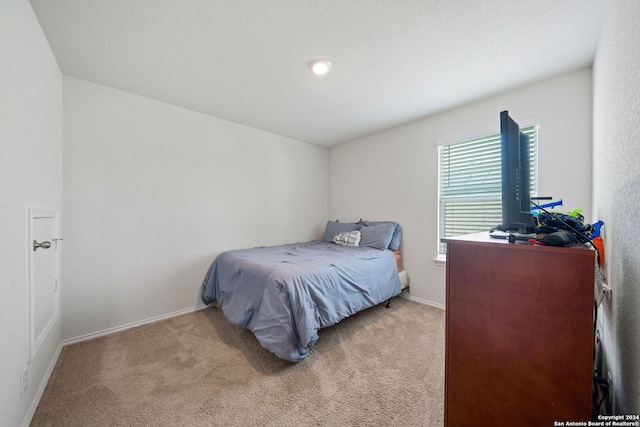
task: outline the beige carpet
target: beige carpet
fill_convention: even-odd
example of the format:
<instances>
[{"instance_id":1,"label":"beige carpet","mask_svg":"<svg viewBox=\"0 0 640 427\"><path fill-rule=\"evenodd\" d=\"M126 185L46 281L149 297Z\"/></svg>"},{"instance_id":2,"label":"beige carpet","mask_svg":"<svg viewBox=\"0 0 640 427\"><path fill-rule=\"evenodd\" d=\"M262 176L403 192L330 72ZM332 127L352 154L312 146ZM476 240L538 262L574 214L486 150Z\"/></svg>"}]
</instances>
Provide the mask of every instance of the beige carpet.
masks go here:
<instances>
[{"instance_id":1,"label":"beige carpet","mask_svg":"<svg viewBox=\"0 0 640 427\"><path fill-rule=\"evenodd\" d=\"M444 345L444 311L402 298L395 298L389 310L382 305L364 311L320 332L320 338L306 359L296 364L281 360L260 346L250 331L229 324L218 308L210 308L88 341L64 347L30 426L388 426L441 426L443 421Z\"/></svg>"}]
</instances>

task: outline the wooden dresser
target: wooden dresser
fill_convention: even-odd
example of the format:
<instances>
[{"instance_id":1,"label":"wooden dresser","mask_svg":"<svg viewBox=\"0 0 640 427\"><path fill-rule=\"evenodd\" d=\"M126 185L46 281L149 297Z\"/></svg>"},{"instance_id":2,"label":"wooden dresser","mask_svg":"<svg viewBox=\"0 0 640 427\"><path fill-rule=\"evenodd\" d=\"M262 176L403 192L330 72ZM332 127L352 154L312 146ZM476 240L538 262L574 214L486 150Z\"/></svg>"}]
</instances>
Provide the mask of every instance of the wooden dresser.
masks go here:
<instances>
[{"instance_id":1,"label":"wooden dresser","mask_svg":"<svg viewBox=\"0 0 640 427\"><path fill-rule=\"evenodd\" d=\"M447 243L445 397L445 427L498 425L527 426L553 426L555 421L587 421L591 419L591 405L595 252L587 247L550 247L490 238L486 232L442 240Z\"/></svg>"}]
</instances>

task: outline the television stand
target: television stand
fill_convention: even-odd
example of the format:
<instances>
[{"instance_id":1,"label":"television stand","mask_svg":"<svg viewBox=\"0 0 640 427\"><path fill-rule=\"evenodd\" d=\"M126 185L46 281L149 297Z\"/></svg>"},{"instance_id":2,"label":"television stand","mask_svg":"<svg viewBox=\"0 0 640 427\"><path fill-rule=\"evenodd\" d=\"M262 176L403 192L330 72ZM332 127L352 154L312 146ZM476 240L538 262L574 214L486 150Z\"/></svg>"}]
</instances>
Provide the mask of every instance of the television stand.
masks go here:
<instances>
[{"instance_id":1,"label":"television stand","mask_svg":"<svg viewBox=\"0 0 640 427\"><path fill-rule=\"evenodd\" d=\"M490 238L487 232L443 239L447 244L446 287L445 398L445 427L497 424L519 426L551 426L558 420L586 421L591 419L593 328L595 253L588 247L557 247L531 244L519 241L511 244L505 239Z\"/></svg>"}]
</instances>

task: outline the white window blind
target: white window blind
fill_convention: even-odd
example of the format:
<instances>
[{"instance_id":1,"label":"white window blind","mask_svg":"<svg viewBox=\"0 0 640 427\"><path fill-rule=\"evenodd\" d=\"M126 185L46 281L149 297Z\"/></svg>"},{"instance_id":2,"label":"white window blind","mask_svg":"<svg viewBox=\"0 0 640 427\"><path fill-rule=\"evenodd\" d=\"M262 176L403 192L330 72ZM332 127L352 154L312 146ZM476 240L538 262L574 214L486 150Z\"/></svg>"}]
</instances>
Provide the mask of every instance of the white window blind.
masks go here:
<instances>
[{"instance_id":1,"label":"white window blind","mask_svg":"<svg viewBox=\"0 0 640 427\"><path fill-rule=\"evenodd\" d=\"M491 228L501 224L501 167L500 134L496 134L441 146L439 148L439 215L438 219L439 237L439 254L446 254L446 245L441 242L442 238L483 231L487 231ZM537 194L537 125L520 129L529 136L530 148L530 169L531 173L530 190L532 195Z\"/></svg>"}]
</instances>

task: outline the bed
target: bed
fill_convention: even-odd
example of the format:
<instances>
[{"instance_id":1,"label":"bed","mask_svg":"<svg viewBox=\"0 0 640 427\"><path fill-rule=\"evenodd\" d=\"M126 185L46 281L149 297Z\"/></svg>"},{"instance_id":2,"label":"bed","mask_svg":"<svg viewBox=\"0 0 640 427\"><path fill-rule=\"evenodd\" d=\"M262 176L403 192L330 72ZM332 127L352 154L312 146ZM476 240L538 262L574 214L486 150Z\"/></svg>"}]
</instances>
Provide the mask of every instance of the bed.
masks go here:
<instances>
[{"instance_id":1,"label":"bed","mask_svg":"<svg viewBox=\"0 0 640 427\"><path fill-rule=\"evenodd\" d=\"M250 329L262 346L280 358L294 362L304 359L319 337L318 332L321 328L328 327L357 312L384 302L399 294L408 281L406 273L401 268L400 244L403 232L399 224L385 221L373 222L362 220L356 223L343 223L328 220L322 240L227 251L221 254L214 260L206 274L202 286L201 299L206 304L216 302L230 323Z\"/></svg>"}]
</instances>

